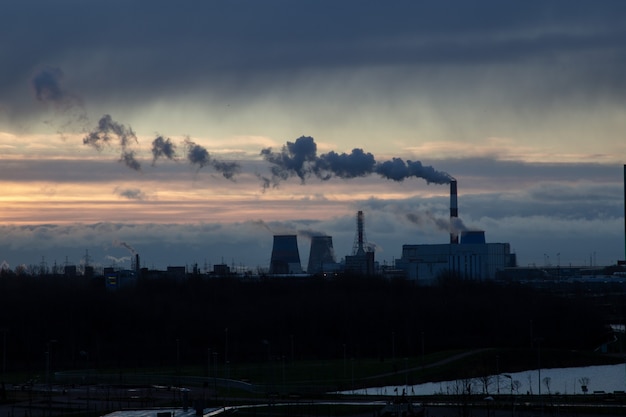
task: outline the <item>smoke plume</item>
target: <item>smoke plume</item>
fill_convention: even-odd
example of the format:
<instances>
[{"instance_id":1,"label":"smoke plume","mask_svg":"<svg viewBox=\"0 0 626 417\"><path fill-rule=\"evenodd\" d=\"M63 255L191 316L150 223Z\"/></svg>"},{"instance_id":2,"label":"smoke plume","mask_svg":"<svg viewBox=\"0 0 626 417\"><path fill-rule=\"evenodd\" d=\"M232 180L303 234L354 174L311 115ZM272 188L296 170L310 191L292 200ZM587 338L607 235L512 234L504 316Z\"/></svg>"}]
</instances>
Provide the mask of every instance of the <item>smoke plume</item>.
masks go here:
<instances>
[{"instance_id":1,"label":"smoke plume","mask_svg":"<svg viewBox=\"0 0 626 417\"><path fill-rule=\"evenodd\" d=\"M328 236L325 232L316 231L308 229L303 229L305 230L298 230L297 233L298 235L307 239L310 240L314 237L319 237Z\"/></svg>"},{"instance_id":2,"label":"smoke plume","mask_svg":"<svg viewBox=\"0 0 626 417\"><path fill-rule=\"evenodd\" d=\"M224 178L232 180L237 173L239 172L240 168L239 164L235 162L226 162L214 159L204 147L195 143L190 139L188 138L183 142L187 150L187 160L193 165L197 166L198 171L205 166L209 165L218 172L221 173Z\"/></svg>"},{"instance_id":3,"label":"smoke plume","mask_svg":"<svg viewBox=\"0 0 626 417\"><path fill-rule=\"evenodd\" d=\"M42 70L36 75L33 77L32 82L37 100L44 102L60 102L65 98L66 94L61 86L61 81L63 74L59 68L54 68L50 67Z\"/></svg>"},{"instance_id":4,"label":"smoke plume","mask_svg":"<svg viewBox=\"0 0 626 417\"><path fill-rule=\"evenodd\" d=\"M165 158L171 160L176 157L176 145L172 143L170 139L159 135L153 140L152 145L153 162L152 163L153 167L156 163L157 159L164 157Z\"/></svg>"},{"instance_id":5,"label":"smoke plume","mask_svg":"<svg viewBox=\"0 0 626 417\"><path fill-rule=\"evenodd\" d=\"M60 68L48 67L43 69L33 77L31 81L37 101L53 106L57 113L54 121L49 120L44 123L56 127L59 134L63 135L67 129L84 131L88 122L88 118L82 100L77 96L69 92L62 86L63 73Z\"/></svg>"},{"instance_id":6,"label":"smoke plume","mask_svg":"<svg viewBox=\"0 0 626 417\"><path fill-rule=\"evenodd\" d=\"M140 201L146 199L144 192L137 188L134 188L122 189L116 186L115 191L120 197L128 198L126 199L132 200L136 200Z\"/></svg>"},{"instance_id":7,"label":"smoke plume","mask_svg":"<svg viewBox=\"0 0 626 417\"><path fill-rule=\"evenodd\" d=\"M407 213L406 216L407 220L419 226L424 226L433 225L437 230L446 231L450 231L457 234L463 231L467 231L469 229L460 218L438 217L429 212L423 212L421 213Z\"/></svg>"},{"instance_id":8,"label":"smoke plume","mask_svg":"<svg viewBox=\"0 0 626 417\"><path fill-rule=\"evenodd\" d=\"M272 177L259 176L263 183L263 188L277 187L280 182L294 176L298 176L303 184L309 176L314 176L324 181L334 177L347 179L377 174L384 178L396 181L400 181L413 177L425 179L427 183L446 184L453 180L449 174L436 170L430 166L424 166L418 161L405 161L400 158L394 158L390 161L377 162L372 154L355 147L350 154L343 153L339 154L333 151L317 156L317 146L312 137L302 136L294 142L287 142L279 152L272 151L272 148L266 148L261 151L261 156L272 165L270 169Z\"/></svg>"},{"instance_id":9,"label":"smoke plume","mask_svg":"<svg viewBox=\"0 0 626 417\"><path fill-rule=\"evenodd\" d=\"M114 121L110 115L106 114L98 121L98 126L83 138L83 143L93 147L100 152L103 147L109 145L116 140L121 148L121 153L120 162L124 162L128 167L134 170L140 170L141 164L136 160L134 151L127 149L134 143L138 143L136 135L132 128L124 126L124 125Z\"/></svg>"},{"instance_id":10,"label":"smoke plume","mask_svg":"<svg viewBox=\"0 0 626 417\"><path fill-rule=\"evenodd\" d=\"M123 247L130 251L132 255L136 255L137 253L137 251L130 245L125 242L115 240L113 243L114 246Z\"/></svg>"}]
</instances>

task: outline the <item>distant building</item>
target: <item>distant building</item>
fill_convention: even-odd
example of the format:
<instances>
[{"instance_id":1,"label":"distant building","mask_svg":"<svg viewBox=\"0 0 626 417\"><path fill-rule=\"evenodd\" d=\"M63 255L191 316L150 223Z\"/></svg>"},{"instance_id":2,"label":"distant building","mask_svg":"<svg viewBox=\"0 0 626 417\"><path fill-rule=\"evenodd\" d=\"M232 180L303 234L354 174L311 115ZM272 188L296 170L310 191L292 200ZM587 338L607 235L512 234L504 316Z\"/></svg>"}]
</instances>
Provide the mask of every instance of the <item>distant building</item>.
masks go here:
<instances>
[{"instance_id":1,"label":"distant building","mask_svg":"<svg viewBox=\"0 0 626 417\"><path fill-rule=\"evenodd\" d=\"M374 259L376 254L372 251L366 251L368 252L363 252L353 255L349 255L345 257L345 272L348 273L362 275L375 275L375 263Z\"/></svg>"},{"instance_id":2,"label":"distant building","mask_svg":"<svg viewBox=\"0 0 626 417\"><path fill-rule=\"evenodd\" d=\"M136 285L137 281L137 276L136 271L132 270L113 270L113 268L105 268L104 274L105 278L105 285L108 290L117 290L121 288L129 286Z\"/></svg>"},{"instance_id":3,"label":"distant building","mask_svg":"<svg viewBox=\"0 0 626 417\"><path fill-rule=\"evenodd\" d=\"M182 266L168 266L167 269L166 274L167 278L173 279L182 280L186 278L186 267Z\"/></svg>"},{"instance_id":4,"label":"distant building","mask_svg":"<svg viewBox=\"0 0 626 417\"><path fill-rule=\"evenodd\" d=\"M76 265L65 265L64 268L64 275L67 277L76 277L77 275L77 269Z\"/></svg>"},{"instance_id":5,"label":"distant building","mask_svg":"<svg viewBox=\"0 0 626 417\"><path fill-rule=\"evenodd\" d=\"M213 275L221 276L225 276L230 275L231 271L230 267L226 264L216 264L214 265L213 266Z\"/></svg>"},{"instance_id":6,"label":"distant building","mask_svg":"<svg viewBox=\"0 0 626 417\"><path fill-rule=\"evenodd\" d=\"M461 232L461 244L431 244L403 245L401 258L396 261L396 268L404 271L407 278L422 285L433 285L439 277L445 274L451 274L467 280L486 280L495 279L497 275L509 267L515 266L516 262L515 255L511 253L509 243L486 243L483 231Z\"/></svg>"}]
</instances>

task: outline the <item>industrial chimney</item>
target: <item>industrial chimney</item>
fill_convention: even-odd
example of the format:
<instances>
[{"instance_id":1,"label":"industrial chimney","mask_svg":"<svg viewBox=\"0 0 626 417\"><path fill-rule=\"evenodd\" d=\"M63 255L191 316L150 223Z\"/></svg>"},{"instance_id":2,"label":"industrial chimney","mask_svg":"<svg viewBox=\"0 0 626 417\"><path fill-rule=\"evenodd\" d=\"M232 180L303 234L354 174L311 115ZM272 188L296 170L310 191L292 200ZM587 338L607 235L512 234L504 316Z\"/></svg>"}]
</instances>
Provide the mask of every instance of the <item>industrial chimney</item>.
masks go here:
<instances>
[{"instance_id":1,"label":"industrial chimney","mask_svg":"<svg viewBox=\"0 0 626 417\"><path fill-rule=\"evenodd\" d=\"M459 244L459 238L457 230L455 230L458 217L458 212L457 189L457 182L454 178L450 182L450 244Z\"/></svg>"}]
</instances>

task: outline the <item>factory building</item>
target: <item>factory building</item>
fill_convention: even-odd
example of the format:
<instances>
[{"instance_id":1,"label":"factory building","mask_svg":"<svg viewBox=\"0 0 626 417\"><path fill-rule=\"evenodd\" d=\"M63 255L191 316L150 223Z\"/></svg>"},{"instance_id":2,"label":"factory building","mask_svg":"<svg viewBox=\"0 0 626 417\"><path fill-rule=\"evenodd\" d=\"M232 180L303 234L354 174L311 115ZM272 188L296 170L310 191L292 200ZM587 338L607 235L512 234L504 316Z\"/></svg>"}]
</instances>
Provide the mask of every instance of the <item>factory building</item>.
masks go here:
<instances>
[{"instance_id":1,"label":"factory building","mask_svg":"<svg viewBox=\"0 0 626 417\"><path fill-rule=\"evenodd\" d=\"M419 244L402 246L402 257L396 261L396 268L403 270L409 280L414 281L421 285L432 285L436 283L438 278L446 274L457 276L462 279L473 280L488 280L493 279L506 268L515 266L515 255L510 253L510 245L506 243L485 243L484 231L474 231L470 232L461 232L460 244Z\"/></svg>"},{"instance_id":2,"label":"factory building","mask_svg":"<svg viewBox=\"0 0 626 417\"><path fill-rule=\"evenodd\" d=\"M297 235L274 235L273 246L271 257L269 273L273 275L298 274L303 274L298 248L297 239Z\"/></svg>"},{"instance_id":3,"label":"factory building","mask_svg":"<svg viewBox=\"0 0 626 417\"><path fill-rule=\"evenodd\" d=\"M457 194L457 180L450 180L450 244L406 244L402 246L402 257L395 262L396 268L404 271L406 278L421 285L434 285L442 275L450 275L469 280L487 280L494 279L506 268L516 266L516 256L511 253L509 243L486 243L484 231L475 231L459 230L460 223L458 219Z\"/></svg>"}]
</instances>

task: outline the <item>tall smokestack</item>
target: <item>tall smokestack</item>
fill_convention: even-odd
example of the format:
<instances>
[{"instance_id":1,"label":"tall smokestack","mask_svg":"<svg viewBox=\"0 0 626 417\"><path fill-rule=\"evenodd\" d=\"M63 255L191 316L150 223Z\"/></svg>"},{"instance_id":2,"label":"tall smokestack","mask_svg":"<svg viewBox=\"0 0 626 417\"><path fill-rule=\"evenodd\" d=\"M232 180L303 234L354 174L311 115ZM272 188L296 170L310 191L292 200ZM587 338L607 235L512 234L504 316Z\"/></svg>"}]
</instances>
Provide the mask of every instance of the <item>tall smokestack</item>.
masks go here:
<instances>
[{"instance_id":1,"label":"tall smokestack","mask_svg":"<svg viewBox=\"0 0 626 417\"><path fill-rule=\"evenodd\" d=\"M458 212L457 189L457 182L454 178L450 182L450 244L459 244L459 239L457 231L455 229L456 222L458 217Z\"/></svg>"},{"instance_id":2,"label":"tall smokestack","mask_svg":"<svg viewBox=\"0 0 626 417\"><path fill-rule=\"evenodd\" d=\"M625 221L624 227L625 249L624 247L625 253L624 261L626 262L626 163L624 166L624 223Z\"/></svg>"}]
</instances>

